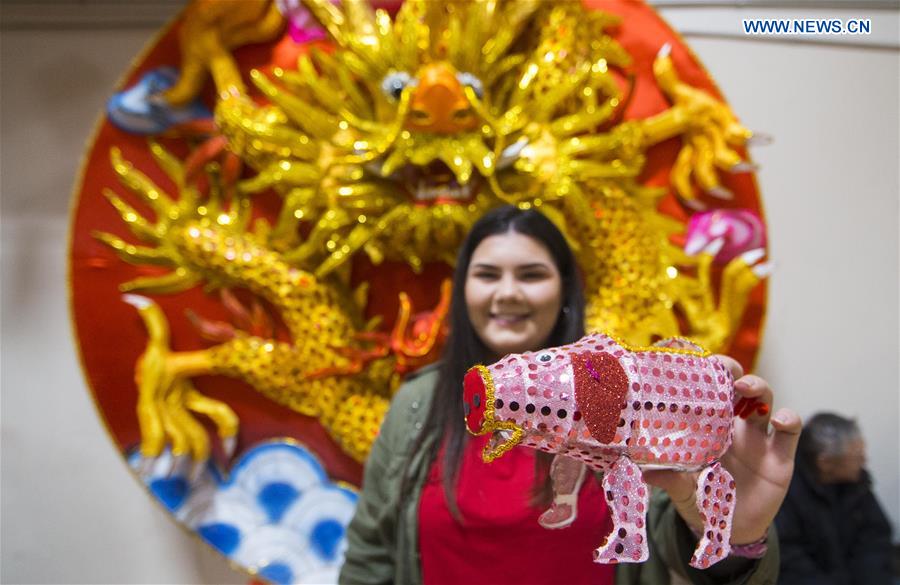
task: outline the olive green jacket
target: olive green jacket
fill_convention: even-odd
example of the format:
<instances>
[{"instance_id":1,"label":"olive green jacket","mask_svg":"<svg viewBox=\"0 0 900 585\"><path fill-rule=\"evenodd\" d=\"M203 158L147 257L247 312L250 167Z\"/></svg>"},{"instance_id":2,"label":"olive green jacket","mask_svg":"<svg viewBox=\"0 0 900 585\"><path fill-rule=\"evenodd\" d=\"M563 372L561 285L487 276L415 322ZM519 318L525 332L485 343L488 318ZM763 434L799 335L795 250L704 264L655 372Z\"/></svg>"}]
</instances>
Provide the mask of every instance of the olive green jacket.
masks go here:
<instances>
[{"instance_id":1,"label":"olive green jacket","mask_svg":"<svg viewBox=\"0 0 900 585\"><path fill-rule=\"evenodd\" d=\"M347 530L348 547L339 580L341 584L380 584L417 585L422 582L420 555L418 545L418 519L419 499L429 468L421 449L409 462L410 478L414 487L411 496L401 502L400 495L403 471L426 418L437 377L437 369L433 366L413 374L397 393L366 463L363 485L355 515ZM634 585L663 585L689 582L704 584L771 584L776 582L779 561L776 536L770 531L768 554L758 561L731 557L702 572L687 565L697 541L662 491L657 491L652 498L648 516L649 560L641 564L622 564L617 567L616 583Z\"/></svg>"}]
</instances>

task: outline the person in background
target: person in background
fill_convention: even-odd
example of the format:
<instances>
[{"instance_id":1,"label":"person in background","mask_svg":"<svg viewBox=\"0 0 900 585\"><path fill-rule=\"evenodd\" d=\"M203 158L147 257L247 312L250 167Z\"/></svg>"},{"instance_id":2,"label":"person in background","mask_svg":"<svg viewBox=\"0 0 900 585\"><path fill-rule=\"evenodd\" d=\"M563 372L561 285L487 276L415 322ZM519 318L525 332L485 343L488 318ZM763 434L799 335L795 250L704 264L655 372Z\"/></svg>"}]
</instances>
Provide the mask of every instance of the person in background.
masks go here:
<instances>
[{"instance_id":1,"label":"person in background","mask_svg":"<svg viewBox=\"0 0 900 585\"><path fill-rule=\"evenodd\" d=\"M793 479L784 503L776 518L781 550L781 582L787 585L804 584L872 585L894 583L891 564L891 527L871 489L871 481L865 469L865 443L856 422L832 413L818 413L807 422L800 439Z\"/></svg>"}]
</instances>

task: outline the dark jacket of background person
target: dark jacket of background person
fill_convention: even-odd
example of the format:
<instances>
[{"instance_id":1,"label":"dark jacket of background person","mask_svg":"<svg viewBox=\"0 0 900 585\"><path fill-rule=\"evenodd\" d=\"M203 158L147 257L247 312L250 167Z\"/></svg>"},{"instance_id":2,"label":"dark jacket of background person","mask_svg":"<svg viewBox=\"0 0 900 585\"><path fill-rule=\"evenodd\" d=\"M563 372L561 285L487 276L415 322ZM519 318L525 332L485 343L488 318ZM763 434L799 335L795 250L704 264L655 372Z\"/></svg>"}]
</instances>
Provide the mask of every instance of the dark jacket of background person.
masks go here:
<instances>
[{"instance_id":1,"label":"dark jacket of background person","mask_svg":"<svg viewBox=\"0 0 900 585\"><path fill-rule=\"evenodd\" d=\"M883 511L872 493L869 475L864 473L859 483L823 484L818 481L809 466L798 460L788 494L776 519L781 551L781 568L779 582L788 585L814 584L818 585L841 584L877 585L893 583L891 560L891 528Z\"/></svg>"}]
</instances>

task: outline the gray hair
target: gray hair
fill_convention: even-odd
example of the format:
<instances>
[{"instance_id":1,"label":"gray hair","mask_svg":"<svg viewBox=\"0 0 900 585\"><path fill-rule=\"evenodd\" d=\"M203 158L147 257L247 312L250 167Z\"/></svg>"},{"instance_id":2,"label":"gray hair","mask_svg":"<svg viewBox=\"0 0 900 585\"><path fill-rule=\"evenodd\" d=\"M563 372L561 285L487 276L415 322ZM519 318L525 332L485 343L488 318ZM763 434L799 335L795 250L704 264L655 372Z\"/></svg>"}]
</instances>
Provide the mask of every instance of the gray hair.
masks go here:
<instances>
[{"instance_id":1,"label":"gray hair","mask_svg":"<svg viewBox=\"0 0 900 585\"><path fill-rule=\"evenodd\" d=\"M815 469L816 461L819 456L839 456L845 452L849 443L862 436L856 421L833 413L826 413L815 414L804 426L798 446L798 455L811 469Z\"/></svg>"}]
</instances>

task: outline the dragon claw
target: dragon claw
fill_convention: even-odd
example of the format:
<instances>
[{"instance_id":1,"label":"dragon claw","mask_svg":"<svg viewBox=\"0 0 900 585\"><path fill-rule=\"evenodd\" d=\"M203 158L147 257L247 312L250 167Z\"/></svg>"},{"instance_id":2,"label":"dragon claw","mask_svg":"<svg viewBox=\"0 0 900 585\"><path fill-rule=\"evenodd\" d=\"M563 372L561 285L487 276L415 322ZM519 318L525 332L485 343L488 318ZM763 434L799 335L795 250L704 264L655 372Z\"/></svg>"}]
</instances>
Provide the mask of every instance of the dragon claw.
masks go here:
<instances>
[{"instance_id":1,"label":"dragon claw","mask_svg":"<svg viewBox=\"0 0 900 585\"><path fill-rule=\"evenodd\" d=\"M195 484L199 480L202 475L207 463L207 460L199 460L193 462L190 469L188 476L188 483L191 485Z\"/></svg>"},{"instance_id":2,"label":"dragon claw","mask_svg":"<svg viewBox=\"0 0 900 585\"><path fill-rule=\"evenodd\" d=\"M170 478L177 474L178 470L184 466L184 462L190 458L184 454L175 455L173 454L166 463L166 469L163 475L167 478Z\"/></svg>"},{"instance_id":3,"label":"dragon claw","mask_svg":"<svg viewBox=\"0 0 900 585\"><path fill-rule=\"evenodd\" d=\"M723 247L725 243L725 239L720 237L714 239L710 242L703 248L702 253L710 256L714 257L720 252Z\"/></svg>"},{"instance_id":4,"label":"dragon claw","mask_svg":"<svg viewBox=\"0 0 900 585\"><path fill-rule=\"evenodd\" d=\"M683 201L685 206L697 212L701 212L706 210L707 206L699 200L695 199L685 199Z\"/></svg>"},{"instance_id":5,"label":"dragon claw","mask_svg":"<svg viewBox=\"0 0 900 585\"><path fill-rule=\"evenodd\" d=\"M122 297L123 301L133 306L139 310L147 308L154 303L152 300L144 296L131 293L123 294Z\"/></svg>"},{"instance_id":6,"label":"dragon claw","mask_svg":"<svg viewBox=\"0 0 900 585\"><path fill-rule=\"evenodd\" d=\"M236 450L237 442L237 436L229 436L222 439L222 447L226 458L230 460L233 456Z\"/></svg>"},{"instance_id":7,"label":"dragon claw","mask_svg":"<svg viewBox=\"0 0 900 585\"><path fill-rule=\"evenodd\" d=\"M740 257L743 262L749 266L756 264L759 260L765 256L766 252L767 251L763 248L752 249L741 254Z\"/></svg>"},{"instance_id":8,"label":"dragon claw","mask_svg":"<svg viewBox=\"0 0 900 585\"><path fill-rule=\"evenodd\" d=\"M738 173L751 172L756 172L759 167L758 165L747 161L742 161L732 166L729 170L729 172L734 174Z\"/></svg>"},{"instance_id":9,"label":"dragon claw","mask_svg":"<svg viewBox=\"0 0 900 585\"><path fill-rule=\"evenodd\" d=\"M142 454L137 466L135 467L135 471L138 476L143 479L149 478L151 476L157 460L157 457L147 457Z\"/></svg>"},{"instance_id":10,"label":"dragon claw","mask_svg":"<svg viewBox=\"0 0 900 585\"><path fill-rule=\"evenodd\" d=\"M663 58L668 57L671 53L672 48L670 43L666 43L662 45L657 54L657 58Z\"/></svg>"},{"instance_id":11,"label":"dragon claw","mask_svg":"<svg viewBox=\"0 0 900 585\"><path fill-rule=\"evenodd\" d=\"M751 270L756 277L760 279L763 279L769 276L774 271L775 265L773 262L767 262L753 266Z\"/></svg>"},{"instance_id":12,"label":"dragon claw","mask_svg":"<svg viewBox=\"0 0 900 585\"><path fill-rule=\"evenodd\" d=\"M764 146L772 143L774 139L770 134L761 133L753 132L751 136L746 143L747 146Z\"/></svg>"},{"instance_id":13,"label":"dragon claw","mask_svg":"<svg viewBox=\"0 0 900 585\"><path fill-rule=\"evenodd\" d=\"M730 200L734 198L734 193L730 190L721 186L715 186L707 190L707 192L709 195L719 199L726 200Z\"/></svg>"}]
</instances>

